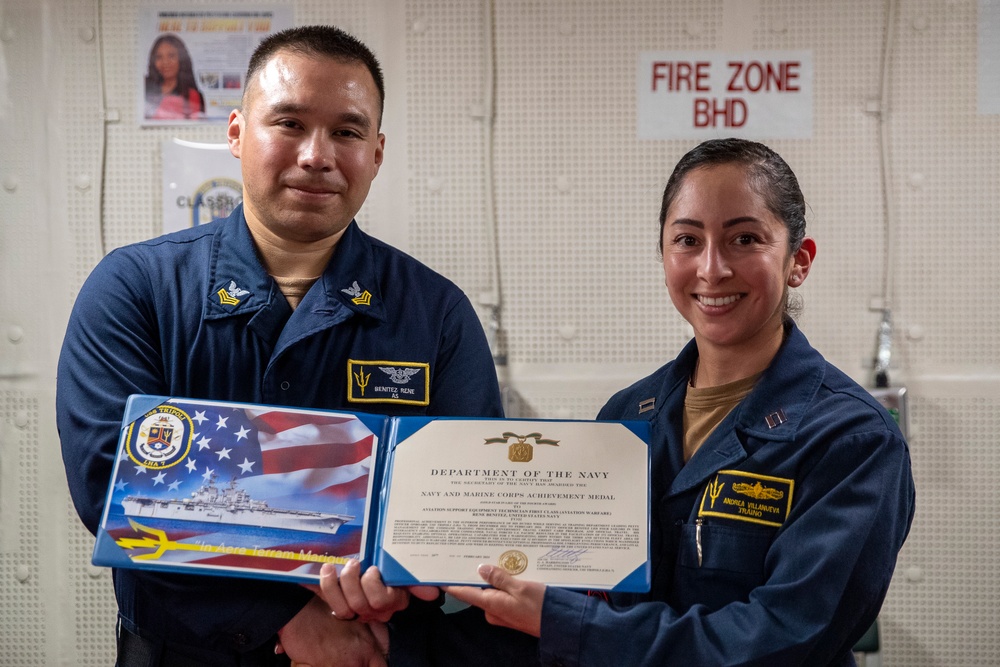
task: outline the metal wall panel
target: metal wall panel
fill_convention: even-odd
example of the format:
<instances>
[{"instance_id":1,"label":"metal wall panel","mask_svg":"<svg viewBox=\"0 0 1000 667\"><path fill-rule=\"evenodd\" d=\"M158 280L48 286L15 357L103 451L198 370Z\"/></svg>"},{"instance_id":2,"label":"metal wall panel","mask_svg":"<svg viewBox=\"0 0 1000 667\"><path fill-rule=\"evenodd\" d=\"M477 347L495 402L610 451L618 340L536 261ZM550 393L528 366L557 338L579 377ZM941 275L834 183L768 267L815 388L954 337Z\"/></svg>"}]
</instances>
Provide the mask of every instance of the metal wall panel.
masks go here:
<instances>
[{"instance_id":1,"label":"metal wall panel","mask_svg":"<svg viewBox=\"0 0 1000 667\"><path fill-rule=\"evenodd\" d=\"M912 456L918 491L918 513L882 615L884 665L1000 664L997 609L1000 574L994 563L1000 526L996 435L1000 422L1000 318L995 291L1000 201L1000 117L976 113L977 0L910 0L893 4L872 0L624 0L382 0L295 1L295 23L335 22L373 44L387 68L386 163L359 218L366 229L393 241L456 281L480 308L487 326L500 277L502 372L513 412L539 417L593 417L608 395L671 358L691 333L669 304L656 251L658 200L672 165L694 142L636 139L636 55L643 50L812 50L815 67L813 138L770 142L798 173L810 207L809 230L819 243L818 259L804 288L803 330L828 359L866 383L880 314L871 308L889 300L896 330L892 380L909 385ZM79 524L66 494L53 419L55 361L69 306L90 269L108 249L157 234L160 222L160 141L170 137L222 143L224 127L140 128L135 121L134 92L139 70L136 27L140 0L5 0L0 10L0 471L0 664L111 664L114 608L108 571L89 566L92 538ZM879 106L885 36L891 36L887 106ZM881 189L879 125L884 122L889 191ZM218 0L204 5L272 4L262 0Z\"/></svg>"}]
</instances>

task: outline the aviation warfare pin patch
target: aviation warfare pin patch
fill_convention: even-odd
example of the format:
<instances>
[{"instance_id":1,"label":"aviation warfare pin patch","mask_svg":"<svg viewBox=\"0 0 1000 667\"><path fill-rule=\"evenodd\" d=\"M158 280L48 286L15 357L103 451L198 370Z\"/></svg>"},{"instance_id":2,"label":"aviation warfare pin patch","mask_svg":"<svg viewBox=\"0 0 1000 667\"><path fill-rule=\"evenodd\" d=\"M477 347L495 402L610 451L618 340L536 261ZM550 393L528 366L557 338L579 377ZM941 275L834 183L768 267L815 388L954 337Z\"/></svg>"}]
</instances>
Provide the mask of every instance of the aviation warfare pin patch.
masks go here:
<instances>
[{"instance_id":1,"label":"aviation warfare pin patch","mask_svg":"<svg viewBox=\"0 0 1000 667\"><path fill-rule=\"evenodd\" d=\"M426 406L430 401L430 372L428 363L380 360L367 361L357 360L348 360L347 394L349 403L389 403Z\"/></svg>"},{"instance_id":2,"label":"aviation warfare pin patch","mask_svg":"<svg viewBox=\"0 0 1000 667\"><path fill-rule=\"evenodd\" d=\"M127 453L129 458L138 465L151 469L162 469L172 467L184 459L190 451L193 437L193 427L191 419L186 412L170 405L160 405L144 415L142 419L130 424L126 436Z\"/></svg>"},{"instance_id":3,"label":"aviation warfare pin patch","mask_svg":"<svg viewBox=\"0 0 1000 667\"><path fill-rule=\"evenodd\" d=\"M708 516L719 517L778 527L782 526L790 511L794 487L794 480L734 470L724 470L718 472L709 482L704 490L698 512L699 517Z\"/></svg>"}]
</instances>

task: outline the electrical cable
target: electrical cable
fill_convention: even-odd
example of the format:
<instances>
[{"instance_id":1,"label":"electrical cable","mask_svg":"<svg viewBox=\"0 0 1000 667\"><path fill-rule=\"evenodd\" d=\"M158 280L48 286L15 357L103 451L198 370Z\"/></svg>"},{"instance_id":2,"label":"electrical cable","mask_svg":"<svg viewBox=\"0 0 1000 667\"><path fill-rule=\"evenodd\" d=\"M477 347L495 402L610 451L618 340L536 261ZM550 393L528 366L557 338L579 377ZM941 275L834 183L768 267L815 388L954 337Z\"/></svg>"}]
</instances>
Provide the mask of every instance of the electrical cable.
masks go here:
<instances>
[{"instance_id":1,"label":"electrical cable","mask_svg":"<svg viewBox=\"0 0 1000 667\"><path fill-rule=\"evenodd\" d=\"M892 351L892 306L895 294L894 276L895 272L895 220L896 216L890 191L892 182L891 159L889 152L889 117L891 85L891 65L894 46L897 0L887 0L885 32L881 68L877 133L878 137L882 203L884 226L884 253L881 298L882 317L876 339L873 380L877 388L889 387L889 369Z\"/></svg>"},{"instance_id":2,"label":"electrical cable","mask_svg":"<svg viewBox=\"0 0 1000 667\"><path fill-rule=\"evenodd\" d=\"M480 294L479 303L489 309L486 333L495 364L499 366L506 366L506 354L501 350L502 294L499 241L495 199L494 145L495 95L495 60L494 5L492 0L483 0L484 60L484 84L482 108L484 165L484 213L488 240L491 245L492 269L490 290Z\"/></svg>"},{"instance_id":3,"label":"electrical cable","mask_svg":"<svg viewBox=\"0 0 1000 667\"><path fill-rule=\"evenodd\" d=\"M891 64L894 45L897 0L886 0L886 22L884 43L881 67L881 77L879 95L879 113L878 134L882 203L884 222L884 237L885 249L882 291L883 308L887 310L891 309L894 291L895 254L894 250L895 238L895 212L890 194L891 184L891 158L889 154L889 114L891 91Z\"/></svg>"},{"instance_id":4,"label":"electrical cable","mask_svg":"<svg viewBox=\"0 0 1000 667\"><path fill-rule=\"evenodd\" d=\"M109 119L105 69L103 17L103 0L97 0L96 7L96 19L97 29L96 42L98 58L98 86L101 103L101 120L102 126L99 149L97 179L97 216L98 246L101 258L106 254L105 225L104 217L105 203L105 188L107 164L108 126Z\"/></svg>"}]
</instances>

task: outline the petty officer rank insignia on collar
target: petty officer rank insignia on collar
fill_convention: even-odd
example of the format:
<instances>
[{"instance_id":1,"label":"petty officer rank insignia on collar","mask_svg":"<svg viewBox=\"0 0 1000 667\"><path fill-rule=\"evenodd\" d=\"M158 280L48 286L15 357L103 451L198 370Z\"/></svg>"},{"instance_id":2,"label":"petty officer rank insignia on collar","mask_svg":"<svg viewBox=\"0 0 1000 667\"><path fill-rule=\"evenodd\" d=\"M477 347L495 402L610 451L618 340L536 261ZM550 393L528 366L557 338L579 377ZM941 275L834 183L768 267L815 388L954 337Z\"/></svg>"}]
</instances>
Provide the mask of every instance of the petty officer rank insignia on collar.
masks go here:
<instances>
[{"instance_id":1,"label":"petty officer rank insignia on collar","mask_svg":"<svg viewBox=\"0 0 1000 667\"><path fill-rule=\"evenodd\" d=\"M353 281L352 286L340 290L341 292L353 298L350 300L356 305L370 306L372 295L368 290L362 290L357 281Z\"/></svg>"},{"instance_id":2,"label":"petty officer rank insignia on collar","mask_svg":"<svg viewBox=\"0 0 1000 667\"><path fill-rule=\"evenodd\" d=\"M220 305L227 306L233 308L239 305L244 298L251 295L250 291L237 286L235 280L230 280L228 286L221 288L215 293L219 300Z\"/></svg>"},{"instance_id":3,"label":"petty officer rank insignia on collar","mask_svg":"<svg viewBox=\"0 0 1000 667\"><path fill-rule=\"evenodd\" d=\"M794 487L794 479L767 476L736 470L723 470L718 472L705 487L698 511L698 517L708 516L725 518L778 527L782 526L790 511Z\"/></svg>"},{"instance_id":4,"label":"petty officer rank insignia on collar","mask_svg":"<svg viewBox=\"0 0 1000 667\"><path fill-rule=\"evenodd\" d=\"M352 403L389 403L426 406L430 401L430 376L429 363L401 361L376 360L368 361L349 359L347 369L347 400Z\"/></svg>"}]
</instances>

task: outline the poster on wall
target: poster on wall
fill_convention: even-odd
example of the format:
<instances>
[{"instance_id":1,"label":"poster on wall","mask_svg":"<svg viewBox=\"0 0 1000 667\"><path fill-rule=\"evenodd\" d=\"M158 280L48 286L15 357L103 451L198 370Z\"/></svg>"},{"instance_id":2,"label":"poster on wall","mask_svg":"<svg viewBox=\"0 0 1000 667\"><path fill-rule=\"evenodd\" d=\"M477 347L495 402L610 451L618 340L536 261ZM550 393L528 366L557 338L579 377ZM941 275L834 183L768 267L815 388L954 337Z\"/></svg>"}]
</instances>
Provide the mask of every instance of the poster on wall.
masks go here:
<instances>
[{"instance_id":1,"label":"poster on wall","mask_svg":"<svg viewBox=\"0 0 1000 667\"><path fill-rule=\"evenodd\" d=\"M253 50L269 34L292 26L292 8L285 6L147 6L140 8L139 25L137 107L141 126L225 123L231 110L240 105L246 68Z\"/></svg>"},{"instance_id":2,"label":"poster on wall","mask_svg":"<svg viewBox=\"0 0 1000 667\"><path fill-rule=\"evenodd\" d=\"M983 114L1000 114L1000 0L979 0L978 49L978 113Z\"/></svg>"},{"instance_id":3,"label":"poster on wall","mask_svg":"<svg viewBox=\"0 0 1000 667\"><path fill-rule=\"evenodd\" d=\"M813 60L811 51L776 50L747 52L677 51L640 52L637 61L637 134L639 139L691 139L702 140L725 136L734 136L752 139L790 139L811 138L813 131Z\"/></svg>"},{"instance_id":4,"label":"poster on wall","mask_svg":"<svg viewBox=\"0 0 1000 667\"><path fill-rule=\"evenodd\" d=\"M228 145L224 143L212 144L192 142L175 138L162 142L163 186L163 234L192 227L228 216L242 200L241 162L230 153Z\"/></svg>"}]
</instances>

